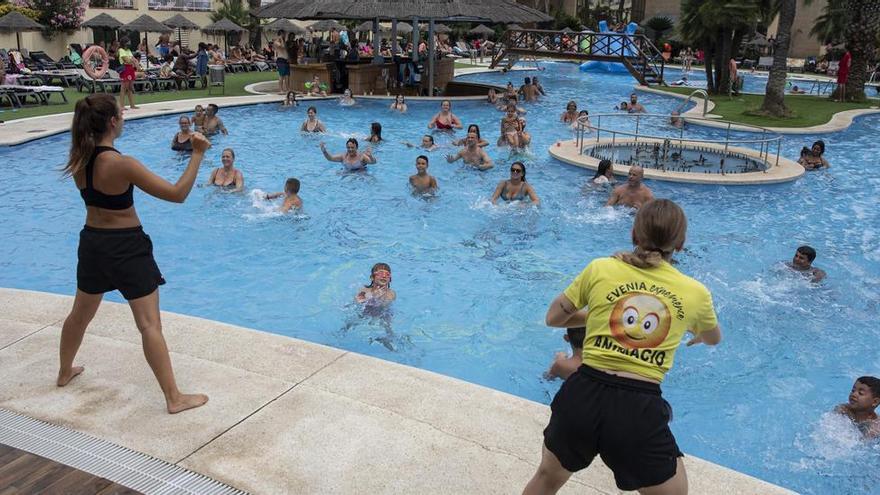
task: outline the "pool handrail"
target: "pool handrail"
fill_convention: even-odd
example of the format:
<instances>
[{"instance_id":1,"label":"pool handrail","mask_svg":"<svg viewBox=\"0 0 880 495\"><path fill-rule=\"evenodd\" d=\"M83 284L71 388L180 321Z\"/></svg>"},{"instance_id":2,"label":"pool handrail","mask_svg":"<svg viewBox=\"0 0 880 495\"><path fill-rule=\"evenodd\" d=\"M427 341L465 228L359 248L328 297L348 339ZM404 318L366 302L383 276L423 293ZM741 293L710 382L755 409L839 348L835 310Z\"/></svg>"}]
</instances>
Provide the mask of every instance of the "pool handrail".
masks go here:
<instances>
[{"instance_id":1,"label":"pool handrail","mask_svg":"<svg viewBox=\"0 0 880 495\"><path fill-rule=\"evenodd\" d=\"M696 89L690 93L686 99L678 108L679 112L692 100L693 96L698 94L702 95L703 101L703 105L702 118L707 114L707 109L709 98L707 91L703 89Z\"/></svg>"}]
</instances>

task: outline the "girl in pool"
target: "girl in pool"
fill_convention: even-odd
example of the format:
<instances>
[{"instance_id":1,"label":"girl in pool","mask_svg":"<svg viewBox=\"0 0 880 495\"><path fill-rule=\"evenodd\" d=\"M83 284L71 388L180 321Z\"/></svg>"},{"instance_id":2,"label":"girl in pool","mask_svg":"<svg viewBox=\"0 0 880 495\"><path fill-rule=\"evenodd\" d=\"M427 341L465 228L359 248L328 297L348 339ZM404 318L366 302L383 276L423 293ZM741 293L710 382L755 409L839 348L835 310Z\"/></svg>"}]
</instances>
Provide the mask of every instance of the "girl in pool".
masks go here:
<instances>
[{"instance_id":1,"label":"girl in pool","mask_svg":"<svg viewBox=\"0 0 880 495\"><path fill-rule=\"evenodd\" d=\"M481 138L479 126L476 124L470 124L467 129L468 134L472 132L476 133L478 142L478 146L482 147L486 147L490 144L488 141ZM455 146L465 146L466 144L467 136L466 136L456 140L453 140L451 144Z\"/></svg>"},{"instance_id":2,"label":"girl in pool","mask_svg":"<svg viewBox=\"0 0 880 495\"><path fill-rule=\"evenodd\" d=\"M572 100L567 103L565 112L561 113L560 121L567 124L571 124L575 123L578 115L576 102Z\"/></svg>"},{"instance_id":3,"label":"girl in pool","mask_svg":"<svg viewBox=\"0 0 880 495\"><path fill-rule=\"evenodd\" d=\"M674 362L674 356L686 330L696 335L687 344L718 345L721 335L710 293L702 283L681 273L670 264L673 252L683 250L686 238L687 220L681 208L671 200L660 199L647 202L636 215L631 233L634 250L594 259L548 307L546 325L560 328L586 326L582 367L568 378L553 400L549 423L544 433L541 465L523 491L524 495L557 493L574 472L586 468L598 453L613 472L618 489L655 494L687 494L687 480L681 452L668 425L672 415L671 407L662 397L660 384ZM618 291L619 286L630 283L636 286L663 287L660 292Z\"/></svg>"},{"instance_id":4,"label":"girl in pool","mask_svg":"<svg viewBox=\"0 0 880 495\"><path fill-rule=\"evenodd\" d=\"M612 184L617 183L613 173L613 166L611 161L607 159L602 159L599 163L597 170L594 176L589 182L594 185Z\"/></svg>"},{"instance_id":5,"label":"girl in pool","mask_svg":"<svg viewBox=\"0 0 880 495\"><path fill-rule=\"evenodd\" d=\"M371 268L370 283L359 290L355 297L355 301L366 306L375 306L384 307L388 305L396 299L396 293L391 287L391 269L389 265L385 263L377 263Z\"/></svg>"},{"instance_id":6,"label":"girl in pool","mask_svg":"<svg viewBox=\"0 0 880 495\"><path fill-rule=\"evenodd\" d=\"M301 126L301 131L304 132L321 133L326 132L326 128L324 124L317 118L317 110L315 106L310 106L307 110L307 120L305 120Z\"/></svg>"},{"instance_id":7,"label":"girl in pool","mask_svg":"<svg viewBox=\"0 0 880 495\"><path fill-rule=\"evenodd\" d=\"M798 163L802 165L807 170L816 170L830 167L830 163L824 158L825 144L822 140L815 141L810 149L803 148Z\"/></svg>"},{"instance_id":8,"label":"girl in pool","mask_svg":"<svg viewBox=\"0 0 880 495\"><path fill-rule=\"evenodd\" d=\"M497 146L503 146L508 145L514 148L518 148L522 145L519 140L519 133L521 128L518 114L517 114L515 105L509 103L505 116L501 118L500 127L501 134L498 141Z\"/></svg>"},{"instance_id":9,"label":"girl in pool","mask_svg":"<svg viewBox=\"0 0 880 495\"><path fill-rule=\"evenodd\" d=\"M463 127L459 118L451 112L451 103L448 99L441 102L441 109L431 120L428 125L428 128L432 129L445 130L460 129Z\"/></svg>"},{"instance_id":10,"label":"girl in pool","mask_svg":"<svg viewBox=\"0 0 880 495\"><path fill-rule=\"evenodd\" d=\"M192 119L192 124L195 128L195 132L202 132L204 126L204 122L206 117L204 107L201 105L196 105L194 111L195 111L194 115Z\"/></svg>"},{"instance_id":11,"label":"girl in pool","mask_svg":"<svg viewBox=\"0 0 880 495\"><path fill-rule=\"evenodd\" d=\"M222 151L221 158L222 166L213 170L210 176L208 183L221 188L230 192L238 192L244 189L244 180L242 172L234 167L235 154L231 148L227 148Z\"/></svg>"},{"instance_id":12,"label":"girl in pool","mask_svg":"<svg viewBox=\"0 0 880 495\"><path fill-rule=\"evenodd\" d=\"M346 154L331 155L326 148L325 143L321 142L320 147L326 159L332 162L341 162L348 171L353 171L366 170L366 164L374 164L378 161L373 157L371 148L369 147L362 153L358 152L358 141L354 138L349 138L346 143Z\"/></svg>"},{"instance_id":13,"label":"girl in pool","mask_svg":"<svg viewBox=\"0 0 880 495\"><path fill-rule=\"evenodd\" d=\"M585 132L591 132L590 125L589 114L587 110L582 110L578 112L577 119L571 125L572 129L577 129L582 126Z\"/></svg>"},{"instance_id":14,"label":"girl in pool","mask_svg":"<svg viewBox=\"0 0 880 495\"><path fill-rule=\"evenodd\" d=\"M491 199L492 204L496 204L499 198L509 201L524 201L527 197L535 205L540 204L540 200L531 185L526 182L526 168L522 162L516 161L511 165L510 172L510 179L501 181L498 184Z\"/></svg>"},{"instance_id":15,"label":"girl in pool","mask_svg":"<svg viewBox=\"0 0 880 495\"><path fill-rule=\"evenodd\" d=\"M355 100L352 96L351 89L345 89L343 95L339 100L339 105L344 106L351 106L356 104Z\"/></svg>"},{"instance_id":16,"label":"girl in pool","mask_svg":"<svg viewBox=\"0 0 880 495\"><path fill-rule=\"evenodd\" d=\"M171 149L175 151L192 151L192 143L191 139L193 134L190 129L190 120L188 116L182 115L179 119L179 123L180 131L176 133L172 140Z\"/></svg>"},{"instance_id":17,"label":"girl in pool","mask_svg":"<svg viewBox=\"0 0 880 495\"><path fill-rule=\"evenodd\" d=\"M399 94L395 97L395 101L391 104L390 109L403 113L407 111L407 106L405 102L405 98L403 94Z\"/></svg>"},{"instance_id":18,"label":"girl in pool","mask_svg":"<svg viewBox=\"0 0 880 495\"><path fill-rule=\"evenodd\" d=\"M134 205L133 190L135 186L150 195L166 201L181 203L186 200L197 178L199 166L210 143L204 136L195 133L191 138L193 152L181 177L173 184L156 175L134 157L121 155L113 146L115 141L123 132L123 114L114 97L108 94L91 94L76 103L71 129L71 152L63 174L72 177L85 203L86 216L85 225L80 234L77 270L77 290L71 311L63 323L60 342L60 364L56 384L62 388L85 369L73 364L88 325L98 310L105 292L119 290L128 302L141 337L145 356L162 390L168 413L173 414L205 404L209 398L202 394L183 394L177 386L168 349L162 331L158 288L165 282L153 256L153 243L144 232ZM110 403L119 402L110 397Z\"/></svg>"},{"instance_id":19,"label":"girl in pool","mask_svg":"<svg viewBox=\"0 0 880 495\"><path fill-rule=\"evenodd\" d=\"M380 123L376 122L371 122L371 133L368 139L369 142L376 144L383 140L381 135L382 127Z\"/></svg>"},{"instance_id":20,"label":"girl in pool","mask_svg":"<svg viewBox=\"0 0 880 495\"><path fill-rule=\"evenodd\" d=\"M498 105L499 103L499 99L496 91L495 88L490 88L488 91L487 102L491 105Z\"/></svg>"},{"instance_id":21,"label":"girl in pool","mask_svg":"<svg viewBox=\"0 0 880 495\"><path fill-rule=\"evenodd\" d=\"M286 94L285 100L282 103L282 107L295 107L299 105L296 99L296 94L291 91Z\"/></svg>"}]
</instances>

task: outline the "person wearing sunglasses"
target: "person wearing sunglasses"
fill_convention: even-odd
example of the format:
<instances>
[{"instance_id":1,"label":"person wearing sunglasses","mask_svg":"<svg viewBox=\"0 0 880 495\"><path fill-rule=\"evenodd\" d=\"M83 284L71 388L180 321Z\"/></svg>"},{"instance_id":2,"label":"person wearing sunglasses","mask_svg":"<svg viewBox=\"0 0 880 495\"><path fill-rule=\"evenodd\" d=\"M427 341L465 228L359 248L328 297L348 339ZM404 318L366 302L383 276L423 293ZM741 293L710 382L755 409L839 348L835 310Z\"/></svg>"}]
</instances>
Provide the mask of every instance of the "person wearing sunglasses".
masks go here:
<instances>
[{"instance_id":1,"label":"person wearing sunglasses","mask_svg":"<svg viewBox=\"0 0 880 495\"><path fill-rule=\"evenodd\" d=\"M491 200L492 204L496 204L499 198L509 201L523 201L528 197L534 205L540 204L540 200L532 186L526 182L526 168L522 162L516 161L511 165L510 172L510 179L499 182L494 192Z\"/></svg>"}]
</instances>

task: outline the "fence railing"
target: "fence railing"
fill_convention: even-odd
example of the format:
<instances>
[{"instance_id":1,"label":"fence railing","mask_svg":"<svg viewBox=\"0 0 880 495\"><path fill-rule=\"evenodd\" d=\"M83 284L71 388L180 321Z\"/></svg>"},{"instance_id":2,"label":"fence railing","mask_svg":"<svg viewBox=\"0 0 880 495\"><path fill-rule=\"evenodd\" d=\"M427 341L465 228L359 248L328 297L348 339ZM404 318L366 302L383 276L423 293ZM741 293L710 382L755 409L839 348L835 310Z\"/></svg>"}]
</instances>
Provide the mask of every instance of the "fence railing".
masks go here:
<instances>
[{"instance_id":1,"label":"fence railing","mask_svg":"<svg viewBox=\"0 0 880 495\"><path fill-rule=\"evenodd\" d=\"M618 138L631 138L637 143L639 139L648 139L661 140L674 146L677 142L680 152L684 149L685 145L694 146L705 144L723 145L723 151L718 150L727 157L731 146L750 145L758 145L760 158L766 162L770 162L770 147L775 144L775 159L774 166L778 166L781 149L782 135L762 127L698 117L687 117L688 120L709 121L724 125L721 129L725 131L725 139L700 139L684 137L685 125L683 117L676 115L636 113L606 113L590 115L590 123L578 122L576 138L579 154L583 154L588 141L593 140L592 136L587 140L587 133L595 131L594 141L598 143L604 132L606 137L610 135L612 146L617 142ZM649 134L641 131L643 121L658 120L671 126L673 118L681 119L675 130L665 135ZM614 129L603 127L602 122L604 116L606 122L617 119L629 119L635 122L633 131ZM761 138L743 138L731 137L731 130L761 133Z\"/></svg>"}]
</instances>

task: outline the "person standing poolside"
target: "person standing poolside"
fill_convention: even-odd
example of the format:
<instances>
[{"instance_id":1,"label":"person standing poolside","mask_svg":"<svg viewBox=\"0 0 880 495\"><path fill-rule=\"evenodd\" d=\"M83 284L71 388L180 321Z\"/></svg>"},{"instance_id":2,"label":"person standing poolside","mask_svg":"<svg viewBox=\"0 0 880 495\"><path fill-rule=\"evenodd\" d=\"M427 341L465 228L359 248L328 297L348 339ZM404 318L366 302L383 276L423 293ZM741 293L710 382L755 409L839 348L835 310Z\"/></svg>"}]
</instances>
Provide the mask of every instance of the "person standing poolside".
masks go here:
<instances>
[{"instance_id":1,"label":"person standing poolside","mask_svg":"<svg viewBox=\"0 0 880 495\"><path fill-rule=\"evenodd\" d=\"M836 101L842 102L846 100L846 86L851 67L852 56L849 50L847 49L839 63L837 78L837 90L836 88L837 96Z\"/></svg>"},{"instance_id":2,"label":"person standing poolside","mask_svg":"<svg viewBox=\"0 0 880 495\"><path fill-rule=\"evenodd\" d=\"M136 78L136 67L138 64L129 48L129 39L124 37L120 41L120 47L117 53L118 60L122 67L120 75L121 81L119 100L120 108L124 108L126 95L127 95L131 110L139 108L134 104L134 89L133 82Z\"/></svg>"},{"instance_id":3,"label":"person standing poolside","mask_svg":"<svg viewBox=\"0 0 880 495\"><path fill-rule=\"evenodd\" d=\"M202 90L208 87L207 78L209 58L207 44L200 42L198 45L198 49L196 55L196 73L200 79Z\"/></svg>"},{"instance_id":4,"label":"person standing poolside","mask_svg":"<svg viewBox=\"0 0 880 495\"><path fill-rule=\"evenodd\" d=\"M284 190L283 192L271 193L265 195L265 200L272 200L280 197L284 197L283 204L279 207L279 211L285 213L295 208L302 208L303 204L301 199L298 195L301 185L299 180L295 178L288 178L285 183Z\"/></svg>"},{"instance_id":5,"label":"person standing poolside","mask_svg":"<svg viewBox=\"0 0 880 495\"><path fill-rule=\"evenodd\" d=\"M122 133L124 121L121 109L110 94L91 94L76 103L71 130L71 152L63 173L72 177L86 205L86 222L80 234L77 270L77 289L72 310L63 322L60 344L60 365L56 384L62 388L85 369L81 366L74 366L74 360L89 324L97 311L105 292L119 290L128 302L141 335L145 356L163 392L168 413L176 413L205 404L209 398L202 394L184 394L178 389L166 343L162 333L158 286L166 283L153 257L151 240L144 232L134 206L133 191L135 186L150 195L163 200L180 203L185 201L195 182L205 151L211 144L200 134L192 135L193 153L184 172L174 185L153 173L136 159L121 154L113 148L114 142Z\"/></svg>"},{"instance_id":6,"label":"person standing poolside","mask_svg":"<svg viewBox=\"0 0 880 495\"><path fill-rule=\"evenodd\" d=\"M510 179L500 181L497 186L492 196L491 200L492 204L497 204L497 200L500 198L506 201L523 201L527 198L531 200L534 205L540 204L540 200L531 185L526 182L526 169L524 163L517 161L511 165L510 172Z\"/></svg>"},{"instance_id":7,"label":"person standing poolside","mask_svg":"<svg viewBox=\"0 0 880 495\"><path fill-rule=\"evenodd\" d=\"M438 188L438 184L435 177L428 174L427 171L429 164L428 156L421 155L416 158L416 164L417 174L410 176L409 182L414 192L419 193L428 193L436 191Z\"/></svg>"},{"instance_id":8,"label":"person standing poolside","mask_svg":"<svg viewBox=\"0 0 880 495\"><path fill-rule=\"evenodd\" d=\"M436 114L432 118L427 127L431 129L445 130L460 129L463 127L460 119L451 112L451 103L448 99L441 102L441 110Z\"/></svg>"},{"instance_id":9,"label":"person standing poolside","mask_svg":"<svg viewBox=\"0 0 880 495\"><path fill-rule=\"evenodd\" d=\"M276 37L273 42L273 48L276 55L276 61L277 71L279 75L279 94L285 94L291 90L289 82L290 68L290 63L288 57L288 52L283 30L279 30Z\"/></svg>"},{"instance_id":10,"label":"person standing poolside","mask_svg":"<svg viewBox=\"0 0 880 495\"><path fill-rule=\"evenodd\" d=\"M213 135L221 132L224 135L228 135L228 132L224 125L222 120L217 115L219 108L217 105L212 103L207 106L205 118L202 128L204 133L207 135Z\"/></svg>"},{"instance_id":11,"label":"person standing poolside","mask_svg":"<svg viewBox=\"0 0 880 495\"><path fill-rule=\"evenodd\" d=\"M792 260L788 265L791 269L804 274L811 278L811 282L816 283L822 281L826 276L826 272L812 265L817 255L815 249L808 245L804 245L797 248Z\"/></svg>"},{"instance_id":12,"label":"person standing poolside","mask_svg":"<svg viewBox=\"0 0 880 495\"><path fill-rule=\"evenodd\" d=\"M653 194L649 188L642 183L644 171L641 166L635 165L630 167L628 175L627 183L614 188L606 205L607 206L623 205L638 209L646 203L654 199Z\"/></svg>"},{"instance_id":13,"label":"person standing poolside","mask_svg":"<svg viewBox=\"0 0 880 495\"><path fill-rule=\"evenodd\" d=\"M373 155L370 146L361 154L358 150L358 141L354 138L349 138L346 143L346 151L344 154L332 155L327 151L325 143L321 142L320 145L321 150L327 160L333 162L341 162L348 171L355 171L366 170L366 165L378 163Z\"/></svg>"},{"instance_id":14,"label":"person standing poolside","mask_svg":"<svg viewBox=\"0 0 880 495\"><path fill-rule=\"evenodd\" d=\"M175 151L183 151L187 152L192 151L192 138L193 134L190 130L191 123L189 117L183 114L179 119L179 123L180 131L172 138L171 149Z\"/></svg>"},{"instance_id":15,"label":"person standing poolside","mask_svg":"<svg viewBox=\"0 0 880 495\"><path fill-rule=\"evenodd\" d=\"M315 106L310 106L307 110L307 120L305 120L301 126L301 131L304 132L321 133L326 132L326 128L324 124L317 118L317 110Z\"/></svg>"},{"instance_id":16,"label":"person standing poolside","mask_svg":"<svg viewBox=\"0 0 880 495\"><path fill-rule=\"evenodd\" d=\"M407 110L407 105L405 102L405 98L403 94L399 94L395 97L395 101L391 104L390 109L395 110L404 114Z\"/></svg>"},{"instance_id":17,"label":"person standing poolside","mask_svg":"<svg viewBox=\"0 0 880 495\"><path fill-rule=\"evenodd\" d=\"M524 495L557 493L573 473L588 467L598 453L612 471L618 488L660 494L687 494L687 480L681 452L668 425L672 415L670 406L662 397L660 383L672 366L674 355L686 330L696 335L687 344L718 345L721 335L710 292L698 281L681 273L670 264L672 254L683 249L686 237L687 220L681 208L670 200L661 199L647 203L636 215L631 234L635 249L631 252L620 252L613 256L594 259L550 305L546 317L546 325L554 327L586 326L582 366L568 378L553 400L549 424L545 430L541 464L523 491Z\"/></svg>"},{"instance_id":18,"label":"person standing poolside","mask_svg":"<svg viewBox=\"0 0 880 495\"><path fill-rule=\"evenodd\" d=\"M447 155L447 163L453 163L461 159L467 164L473 166L482 171L492 168L493 164L491 159L482 147L479 146L476 132L469 132L467 136L467 140L464 148L455 154L451 155Z\"/></svg>"},{"instance_id":19,"label":"person standing poolside","mask_svg":"<svg viewBox=\"0 0 880 495\"><path fill-rule=\"evenodd\" d=\"M244 186L244 180L242 171L234 167L235 155L234 150L227 148L221 152L221 160L222 166L213 170L209 179L209 184L223 188L230 192L238 192L243 190Z\"/></svg>"}]
</instances>

